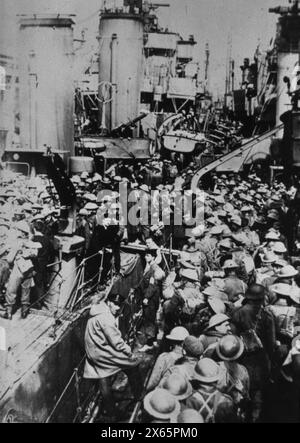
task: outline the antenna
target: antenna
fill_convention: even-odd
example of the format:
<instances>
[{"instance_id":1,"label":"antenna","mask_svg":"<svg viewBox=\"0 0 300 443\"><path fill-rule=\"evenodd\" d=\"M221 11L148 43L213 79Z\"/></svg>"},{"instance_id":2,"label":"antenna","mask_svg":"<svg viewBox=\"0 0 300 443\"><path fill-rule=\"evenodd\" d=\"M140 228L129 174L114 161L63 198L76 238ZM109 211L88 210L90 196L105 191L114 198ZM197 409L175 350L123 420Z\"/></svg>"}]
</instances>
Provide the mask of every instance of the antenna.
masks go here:
<instances>
[{"instance_id":1,"label":"antenna","mask_svg":"<svg viewBox=\"0 0 300 443\"><path fill-rule=\"evenodd\" d=\"M225 91L225 107L227 107L227 99L230 94L231 76L231 70L232 50L232 35L230 34L228 34L227 48L226 65L226 72Z\"/></svg>"},{"instance_id":2,"label":"antenna","mask_svg":"<svg viewBox=\"0 0 300 443\"><path fill-rule=\"evenodd\" d=\"M209 88L208 86L209 80L209 71L210 53L209 44L208 42L206 43L205 52L206 59L205 64L205 80L206 90L210 89Z\"/></svg>"}]
</instances>

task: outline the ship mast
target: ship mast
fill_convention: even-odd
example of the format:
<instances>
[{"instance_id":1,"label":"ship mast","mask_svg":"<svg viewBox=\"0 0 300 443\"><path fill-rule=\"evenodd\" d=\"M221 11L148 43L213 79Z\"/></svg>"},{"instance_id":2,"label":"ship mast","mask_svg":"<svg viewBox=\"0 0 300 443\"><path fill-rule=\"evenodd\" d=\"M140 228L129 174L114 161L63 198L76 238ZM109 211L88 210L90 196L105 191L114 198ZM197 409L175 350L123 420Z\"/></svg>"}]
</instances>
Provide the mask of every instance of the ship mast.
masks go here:
<instances>
[{"instance_id":1,"label":"ship mast","mask_svg":"<svg viewBox=\"0 0 300 443\"><path fill-rule=\"evenodd\" d=\"M227 49L226 66L226 71L225 92L225 98L224 103L226 109L228 106L228 97L231 96L231 86L232 58L232 37L230 34L228 37Z\"/></svg>"},{"instance_id":2,"label":"ship mast","mask_svg":"<svg viewBox=\"0 0 300 443\"><path fill-rule=\"evenodd\" d=\"M209 72L210 54L209 43L206 43L205 52L205 92L209 91Z\"/></svg>"}]
</instances>

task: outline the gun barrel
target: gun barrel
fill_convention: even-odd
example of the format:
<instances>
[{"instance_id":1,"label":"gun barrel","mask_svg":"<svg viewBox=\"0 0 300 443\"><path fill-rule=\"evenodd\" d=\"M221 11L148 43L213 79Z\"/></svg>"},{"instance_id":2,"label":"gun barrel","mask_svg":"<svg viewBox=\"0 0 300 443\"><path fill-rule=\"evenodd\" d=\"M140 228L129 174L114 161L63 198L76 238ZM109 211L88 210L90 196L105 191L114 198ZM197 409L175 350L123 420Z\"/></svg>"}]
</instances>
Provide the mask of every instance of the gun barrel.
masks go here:
<instances>
[{"instance_id":1,"label":"gun barrel","mask_svg":"<svg viewBox=\"0 0 300 443\"><path fill-rule=\"evenodd\" d=\"M158 3L153 3L152 6L156 8L163 7L170 7L170 4L166 3L160 3L162 4Z\"/></svg>"}]
</instances>

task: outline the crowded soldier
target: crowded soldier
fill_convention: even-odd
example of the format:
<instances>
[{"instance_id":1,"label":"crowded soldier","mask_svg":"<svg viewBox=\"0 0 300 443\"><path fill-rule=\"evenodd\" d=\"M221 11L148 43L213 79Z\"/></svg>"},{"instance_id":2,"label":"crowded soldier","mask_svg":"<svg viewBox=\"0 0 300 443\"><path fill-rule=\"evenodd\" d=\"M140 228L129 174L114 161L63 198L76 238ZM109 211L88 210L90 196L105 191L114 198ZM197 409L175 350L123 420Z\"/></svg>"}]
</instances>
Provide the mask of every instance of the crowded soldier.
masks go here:
<instances>
[{"instance_id":1,"label":"crowded soldier","mask_svg":"<svg viewBox=\"0 0 300 443\"><path fill-rule=\"evenodd\" d=\"M195 170L192 163L183 174L184 180L179 183L170 169L170 163L154 158L144 164L126 165L117 163L103 175L85 173L71 177L77 196L77 234L85 240L79 259L87 259L103 249L109 249L116 274L122 277L120 253L123 244L129 243L142 249L143 274L138 287L132 288L142 315L133 352L121 339L115 319L119 312L120 300L110 299L92 312L89 322L91 332L101 335L101 347L106 341L122 355L122 362L114 361L114 352L111 348L109 372L102 372L102 353L98 353L92 338L87 335L88 363L95 371L86 377L98 379L107 400L111 393L110 377L119 371L128 369L131 383L133 372L137 378L139 362L135 353L152 355L156 362L144 396L139 392L133 392L135 398L142 399L146 420L178 423L187 420L185 411L193 410L197 422L260 422L268 419L279 421L283 406L276 402L276 393L284 387L298 386L299 371L297 367L300 351L299 337L300 321L299 252L291 244L290 231L286 229L285 215L293 204L289 187L282 183L267 184L255 174L245 177L239 174L217 175L212 178L214 186L205 192L203 226L190 224L187 216L181 226L169 226L168 219L173 220L177 214L176 193L180 202L190 196L184 194ZM22 177L8 174L3 177L0 198L0 280L3 302L2 316L9 320L18 306L17 297L20 292L22 317L27 318L30 304L36 299L43 309L42 294L48 287L48 265L52 262L56 235L59 228L59 200L54 188L42 177L28 183ZM126 198L130 199L130 209L136 212L137 225L123 225L122 198L118 188L126 184ZM91 278L99 272L99 260L91 261L86 274ZM142 208L153 202L155 224ZM116 405L109 400L106 406L109 414L116 417ZM299 395L293 403L293 415L299 418ZM106 337L103 330L107 323L106 313L110 321ZM110 190L110 198L103 198L102 190ZM117 339L111 343L110 330ZM169 250L167 257L162 253L163 248ZM151 198L153 190L159 198Z\"/></svg>"}]
</instances>

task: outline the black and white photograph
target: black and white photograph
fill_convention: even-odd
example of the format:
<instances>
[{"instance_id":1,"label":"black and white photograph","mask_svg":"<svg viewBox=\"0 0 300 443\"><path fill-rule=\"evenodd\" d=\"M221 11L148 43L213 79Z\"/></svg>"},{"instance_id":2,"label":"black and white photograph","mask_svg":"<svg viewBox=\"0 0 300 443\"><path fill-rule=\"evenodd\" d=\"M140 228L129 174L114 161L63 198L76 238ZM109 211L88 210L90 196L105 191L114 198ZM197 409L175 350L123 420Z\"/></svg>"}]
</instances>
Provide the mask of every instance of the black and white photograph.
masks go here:
<instances>
[{"instance_id":1,"label":"black and white photograph","mask_svg":"<svg viewBox=\"0 0 300 443\"><path fill-rule=\"evenodd\" d=\"M98 437L132 441L141 438L201 438L203 424L300 423L300 0L0 0L0 424L95 424Z\"/></svg>"}]
</instances>

